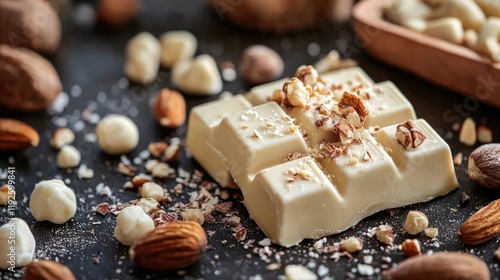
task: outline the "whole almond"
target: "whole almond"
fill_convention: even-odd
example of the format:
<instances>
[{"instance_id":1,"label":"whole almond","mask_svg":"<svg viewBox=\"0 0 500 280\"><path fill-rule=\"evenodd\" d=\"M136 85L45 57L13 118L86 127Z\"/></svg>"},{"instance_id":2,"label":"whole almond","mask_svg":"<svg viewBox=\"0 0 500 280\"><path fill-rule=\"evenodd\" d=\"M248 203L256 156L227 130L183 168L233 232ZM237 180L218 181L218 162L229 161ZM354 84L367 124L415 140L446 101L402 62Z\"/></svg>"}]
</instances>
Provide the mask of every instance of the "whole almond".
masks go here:
<instances>
[{"instance_id":1,"label":"whole almond","mask_svg":"<svg viewBox=\"0 0 500 280\"><path fill-rule=\"evenodd\" d=\"M468 167L468 173L470 178L475 181L487 187L494 188L500 188L500 144L496 143L494 144L485 144L479 147L472 152L469 158Z\"/></svg>"},{"instance_id":2,"label":"whole almond","mask_svg":"<svg viewBox=\"0 0 500 280\"><path fill-rule=\"evenodd\" d=\"M109 25L114 27L118 27L124 25L133 19L137 14L139 10L140 2L139 0L100 0L97 5L96 10L97 15L99 20Z\"/></svg>"},{"instance_id":3,"label":"whole almond","mask_svg":"<svg viewBox=\"0 0 500 280\"><path fill-rule=\"evenodd\" d=\"M24 149L33 146L37 146L39 142L39 135L36 130L27 124L23 122L13 119L0 119L0 151L12 151Z\"/></svg>"},{"instance_id":4,"label":"whole almond","mask_svg":"<svg viewBox=\"0 0 500 280\"><path fill-rule=\"evenodd\" d=\"M179 221L157 226L154 230L147 233L138 239L130 248L129 253L132 260L139 266L146 269L155 270L170 270L184 268L196 262L202 255L206 249L207 240L204 230L197 222L189 221Z\"/></svg>"},{"instance_id":5,"label":"whole almond","mask_svg":"<svg viewBox=\"0 0 500 280\"><path fill-rule=\"evenodd\" d=\"M73 274L69 268L57 262L52 261L48 260L40 260L38 261L34 261L28 264L25 271L23 279L28 280L76 280Z\"/></svg>"},{"instance_id":6,"label":"whole almond","mask_svg":"<svg viewBox=\"0 0 500 280\"><path fill-rule=\"evenodd\" d=\"M480 280L485 280L490 279L490 274L487 265L479 258L470 254L457 252L448 252L444 253L438 253L431 255L422 255L411 257L403 261L396 267L383 272L383 280L396 280L400 279L411 280L421 280L419 279L434 280L450 279L457 280L467 280L471 279Z\"/></svg>"},{"instance_id":7,"label":"whole almond","mask_svg":"<svg viewBox=\"0 0 500 280\"><path fill-rule=\"evenodd\" d=\"M60 44L62 30L60 21L56 12L49 2L45 0L2 0L0 3L0 44L8 44L17 47L28 48L38 52L49 53L56 51Z\"/></svg>"},{"instance_id":8,"label":"whole almond","mask_svg":"<svg viewBox=\"0 0 500 280\"><path fill-rule=\"evenodd\" d=\"M155 117L159 124L165 127L170 128L175 128L180 126L184 124L186 117L186 105L184 97L179 92L167 89L163 89L156 97L153 106L152 110Z\"/></svg>"},{"instance_id":9,"label":"whole almond","mask_svg":"<svg viewBox=\"0 0 500 280\"><path fill-rule=\"evenodd\" d=\"M22 48L15 48L8 45L0 45L0 104L13 110L26 112L37 111L44 109L51 105L62 89L61 83L56 71L49 61L38 54L30 50Z\"/></svg>"},{"instance_id":10,"label":"whole almond","mask_svg":"<svg viewBox=\"0 0 500 280\"><path fill-rule=\"evenodd\" d=\"M497 199L486 206L482 208L475 213L464 222L459 230L458 234L458 238L464 243L470 245L474 245L482 243L491 239L495 237L500 231L500 199Z\"/></svg>"}]
</instances>

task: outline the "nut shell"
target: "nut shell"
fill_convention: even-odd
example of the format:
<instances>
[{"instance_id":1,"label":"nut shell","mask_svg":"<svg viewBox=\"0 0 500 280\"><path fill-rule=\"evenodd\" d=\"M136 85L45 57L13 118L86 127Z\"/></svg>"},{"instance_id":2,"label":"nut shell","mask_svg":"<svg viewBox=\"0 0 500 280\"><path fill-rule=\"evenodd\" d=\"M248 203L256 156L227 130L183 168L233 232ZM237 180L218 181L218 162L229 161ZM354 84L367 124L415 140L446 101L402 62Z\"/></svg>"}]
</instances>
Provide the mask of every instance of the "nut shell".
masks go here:
<instances>
[{"instance_id":1,"label":"nut shell","mask_svg":"<svg viewBox=\"0 0 500 280\"><path fill-rule=\"evenodd\" d=\"M179 221L157 226L154 230L147 233L138 239L130 249L129 254L132 260L139 266L146 269L155 270L170 270L184 268L196 262L202 255L206 249L207 240L204 230L198 223L190 221Z\"/></svg>"},{"instance_id":2,"label":"nut shell","mask_svg":"<svg viewBox=\"0 0 500 280\"><path fill-rule=\"evenodd\" d=\"M34 261L27 265L26 268L23 279L28 280L76 280L73 274L69 268L59 263L53 261L47 260L40 260L38 261Z\"/></svg>"},{"instance_id":3,"label":"nut shell","mask_svg":"<svg viewBox=\"0 0 500 280\"><path fill-rule=\"evenodd\" d=\"M21 48L15 48L8 45L0 45L0 89L0 104L13 110L27 112L38 111L47 108L56 98L62 90L62 86L56 71L49 61L38 54L30 50Z\"/></svg>"},{"instance_id":4,"label":"nut shell","mask_svg":"<svg viewBox=\"0 0 500 280\"><path fill-rule=\"evenodd\" d=\"M60 45L62 29L59 18L55 10L50 4L51 1L39 0L4 0L0 2L0 44L9 44L15 47L19 47L28 48L38 52L47 53L52 53L56 51Z\"/></svg>"},{"instance_id":5,"label":"nut shell","mask_svg":"<svg viewBox=\"0 0 500 280\"><path fill-rule=\"evenodd\" d=\"M12 151L24 149L33 146L37 146L39 142L39 135L36 130L27 124L23 122L13 119L0 119L0 151Z\"/></svg>"},{"instance_id":6,"label":"nut shell","mask_svg":"<svg viewBox=\"0 0 500 280\"><path fill-rule=\"evenodd\" d=\"M491 239L495 237L500 231L500 199L498 199L484 207L479 210L470 217L464 222L459 230L458 234L458 238L464 243L470 245L476 245L482 243Z\"/></svg>"},{"instance_id":7,"label":"nut shell","mask_svg":"<svg viewBox=\"0 0 500 280\"><path fill-rule=\"evenodd\" d=\"M475 181L487 187L494 188L500 188L500 144L494 143L496 144L486 144L479 147L472 152L469 158L468 169L468 173L470 178Z\"/></svg>"},{"instance_id":8,"label":"nut shell","mask_svg":"<svg viewBox=\"0 0 500 280\"><path fill-rule=\"evenodd\" d=\"M482 260L475 256L466 253L454 252L448 252L444 253L438 253L431 255L422 255L409 258L403 261L396 267L383 272L383 280L396 280L400 279L411 280L423 279L430 280L445 279L464 280L468 279L485 280L490 279L490 275L488 267Z\"/></svg>"}]
</instances>

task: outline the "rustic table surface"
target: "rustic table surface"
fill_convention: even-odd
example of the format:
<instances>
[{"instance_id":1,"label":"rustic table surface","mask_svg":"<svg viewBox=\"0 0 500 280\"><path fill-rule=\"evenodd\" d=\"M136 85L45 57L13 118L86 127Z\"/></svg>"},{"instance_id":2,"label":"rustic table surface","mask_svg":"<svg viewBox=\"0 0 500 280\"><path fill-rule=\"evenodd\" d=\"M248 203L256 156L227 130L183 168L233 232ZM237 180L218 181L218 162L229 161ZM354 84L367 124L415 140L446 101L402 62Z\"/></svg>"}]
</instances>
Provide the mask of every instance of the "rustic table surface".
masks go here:
<instances>
[{"instance_id":1,"label":"rustic table surface","mask_svg":"<svg viewBox=\"0 0 500 280\"><path fill-rule=\"evenodd\" d=\"M184 137L186 129L169 130L158 126L148 106L152 97L160 88L171 86L169 70L161 70L157 80L150 86L127 85L122 72L125 42L140 31L148 31L157 35L169 30L189 30L199 39L198 54L211 54L219 64L228 60L239 66L243 49L252 44L264 44L276 50L285 60L284 77L293 75L297 66L314 63L332 49L337 49L343 57L354 58L375 82L390 80L396 84L412 103L418 116L427 120L442 136L451 147L453 155L462 152L465 159L474 148L458 143L458 133L452 127L470 116L479 124L486 124L493 130L495 142L500 140L499 109L480 104L473 98L468 98L435 86L377 61L367 55L348 24L340 25L325 24L316 29L301 33L283 36L255 34L232 26L202 0L167 1L144 0L142 10L137 20L124 29L112 30L99 26L90 28L73 24L71 19L65 23L64 41L59 51L49 58L55 65L69 99L68 107L60 114L39 113L25 114L1 110L0 116L16 118L33 125L41 135L40 145L20 153L0 153L0 183L6 183L6 171L8 167L14 168L18 204L15 215L27 221L37 241L36 258L56 259L70 267L78 279L275 279L283 274L286 264L303 264L326 279L363 278L380 279L384 256L392 258L389 266L406 258L400 250L383 247L372 237L367 236L368 229L383 223L391 224L396 231L395 244L399 244L409 236L401 233L408 210L420 210L428 216L430 226L439 228L439 236L434 241L423 234L416 237L421 243L423 253L445 251L464 251L477 255L487 263L494 278L500 278L500 270L492 252L499 247L497 238L478 246L464 246L457 238L457 232L462 222L480 207L500 197L500 191L485 188L471 181L467 174L467 160L455 169L460 188L443 197L424 203L401 208L392 217L386 210L371 216L344 233L328 237L325 246L350 236L357 236L364 241L363 251L353 255L353 260L346 257L331 258L332 253L317 253L313 247L314 241L306 240L299 246L287 249L271 245L269 255L258 242L266 237L250 218L241 203L239 191L231 191L229 201L233 201L248 232L246 240L241 242L234 239L231 227L222 222L223 214L215 213L215 224L204 224L205 230L214 234L208 237L209 248L200 261L185 270L161 273L144 271L131 263L127 253L128 247L119 244L113 233L117 218L110 214L103 217L94 213L92 207L102 202L126 202L137 198L136 191L122 191L122 186L129 179L115 170L121 158L102 154L96 144L87 138L94 130L95 124L81 120L82 111L92 107L100 117L113 112L129 116L139 125L140 141L138 148L126 157L139 160L149 142ZM78 207L76 216L64 225L55 225L45 222L35 222L29 211L29 198L36 182L57 177L64 179L77 195ZM74 144L82 154L82 162L95 171L94 179L80 180L75 171L57 169L55 161L56 151L49 146L51 133L59 126L67 126L76 131L77 138ZM234 82L224 82L224 90L234 93L245 92L249 87L238 77ZM196 169L203 171L197 163L183 153L179 164L173 165L192 172ZM368 256L372 257L373 276L363 276L358 271ZM207 98L186 96L188 109L218 97ZM112 191L111 197L99 196L95 188L102 183ZM0 279L21 278L22 268L13 273L0 271ZM8 217L6 207L0 207L0 224L6 223ZM180 196L172 196L175 201L189 201L188 189ZM470 201L461 206L460 202L463 192L470 196ZM176 183L172 179L163 181L165 187L170 190ZM277 271L266 266L279 262ZM144 170L143 164L136 164L140 170ZM249 246L249 240L256 240ZM499 86L497 81L491 86Z\"/></svg>"}]
</instances>

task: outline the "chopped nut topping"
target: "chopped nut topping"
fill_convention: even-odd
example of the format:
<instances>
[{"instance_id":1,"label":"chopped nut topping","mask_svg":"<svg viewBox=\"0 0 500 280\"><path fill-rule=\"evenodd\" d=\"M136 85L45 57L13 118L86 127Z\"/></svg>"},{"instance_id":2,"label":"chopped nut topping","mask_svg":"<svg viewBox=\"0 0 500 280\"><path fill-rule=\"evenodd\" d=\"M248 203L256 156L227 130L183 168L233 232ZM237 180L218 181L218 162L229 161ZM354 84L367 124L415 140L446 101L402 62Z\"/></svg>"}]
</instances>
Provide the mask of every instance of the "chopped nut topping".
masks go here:
<instances>
[{"instance_id":1,"label":"chopped nut topping","mask_svg":"<svg viewBox=\"0 0 500 280\"><path fill-rule=\"evenodd\" d=\"M177 214L175 213L167 213L162 210L160 210L155 212L150 215L154 222L155 227L159 225L171 223L171 222L179 220L177 218Z\"/></svg>"},{"instance_id":2,"label":"chopped nut topping","mask_svg":"<svg viewBox=\"0 0 500 280\"><path fill-rule=\"evenodd\" d=\"M167 143L163 142L153 142L148 145L148 150L150 153L152 155L157 158L161 157L167 148L168 147Z\"/></svg>"},{"instance_id":3,"label":"chopped nut topping","mask_svg":"<svg viewBox=\"0 0 500 280\"><path fill-rule=\"evenodd\" d=\"M293 182L297 179L310 180L314 177L314 175L311 171L303 169L299 170L293 167L287 169L287 179L286 177L287 182Z\"/></svg>"},{"instance_id":4,"label":"chopped nut topping","mask_svg":"<svg viewBox=\"0 0 500 280\"><path fill-rule=\"evenodd\" d=\"M246 239L247 231L245 227L241 226L241 223L239 227L237 227L237 231L235 231L234 236L238 241L242 241Z\"/></svg>"},{"instance_id":5,"label":"chopped nut topping","mask_svg":"<svg viewBox=\"0 0 500 280\"><path fill-rule=\"evenodd\" d=\"M388 225L380 225L375 229L375 233L377 240L383 243L391 246L394 240L394 236L392 226Z\"/></svg>"},{"instance_id":6,"label":"chopped nut topping","mask_svg":"<svg viewBox=\"0 0 500 280\"><path fill-rule=\"evenodd\" d=\"M371 153L369 151L365 151L365 153L363 155L363 159L364 161L368 161L372 159Z\"/></svg>"},{"instance_id":7,"label":"chopped nut topping","mask_svg":"<svg viewBox=\"0 0 500 280\"><path fill-rule=\"evenodd\" d=\"M342 147L339 146L327 141L323 141L320 145L319 159L320 158L322 158L333 159L341 155L342 151Z\"/></svg>"},{"instance_id":8,"label":"chopped nut topping","mask_svg":"<svg viewBox=\"0 0 500 280\"><path fill-rule=\"evenodd\" d=\"M180 154L180 149L179 145L170 145L165 151L165 159L169 162L177 162L179 158Z\"/></svg>"},{"instance_id":9,"label":"chopped nut topping","mask_svg":"<svg viewBox=\"0 0 500 280\"><path fill-rule=\"evenodd\" d=\"M463 206L470 200L470 196L468 195L464 192L461 194L460 205Z\"/></svg>"},{"instance_id":10,"label":"chopped nut topping","mask_svg":"<svg viewBox=\"0 0 500 280\"><path fill-rule=\"evenodd\" d=\"M316 127L320 127L324 125L329 119L328 117L321 117L315 121L315 125Z\"/></svg>"},{"instance_id":11,"label":"chopped nut topping","mask_svg":"<svg viewBox=\"0 0 500 280\"><path fill-rule=\"evenodd\" d=\"M230 212L233 204L232 202L223 202L215 205L215 211L221 212L221 213L225 214Z\"/></svg>"},{"instance_id":12,"label":"chopped nut topping","mask_svg":"<svg viewBox=\"0 0 500 280\"><path fill-rule=\"evenodd\" d=\"M357 135L356 134L355 128L350 122L345 119L340 119L335 123L334 124L334 133L336 137L336 141L337 140L342 143L340 144L346 145L354 142L358 142L360 141Z\"/></svg>"},{"instance_id":13,"label":"chopped nut topping","mask_svg":"<svg viewBox=\"0 0 500 280\"><path fill-rule=\"evenodd\" d=\"M315 85L318 80L318 73L314 67L310 65L304 65L300 67L299 67L296 72L294 76L296 77L305 84L311 86Z\"/></svg>"},{"instance_id":14,"label":"chopped nut topping","mask_svg":"<svg viewBox=\"0 0 500 280\"><path fill-rule=\"evenodd\" d=\"M352 107L357 113L360 119L360 121L361 127L364 122L366 118L366 117L369 113L369 111L364 103L364 101L356 94L355 94L345 91L339 103L339 108L343 109L347 109L348 107Z\"/></svg>"},{"instance_id":15,"label":"chopped nut topping","mask_svg":"<svg viewBox=\"0 0 500 280\"><path fill-rule=\"evenodd\" d=\"M285 162L292 161L303 157L306 156L306 155L299 152L295 152L293 153L289 153L287 157L284 161Z\"/></svg>"},{"instance_id":16,"label":"chopped nut topping","mask_svg":"<svg viewBox=\"0 0 500 280\"><path fill-rule=\"evenodd\" d=\"M363 124L360 117L356 111L353 107L348 107L344 109L342 109L342 116L356 128L360 128L364 125Z\"/></svg>"},{"instance_id":17,"label":"chopped nut topping","mask_svg":"<svg viewBox=\"0 0 500 280\"><path fill-rule=\"evenodd\" d=\"M321 104L321 105L315 108L315 111L319 113L321 115L326 116L330 116L330 112L327 110L323 104Z\"/></svg>"},{"instance_id":18,"label":"chopped nut topping","mask_svg":"<svg viewBox=\"0 0 500 280\"><path fill-rule=\"evenodd\" d=\"M453 163L457 166L460 166L462 164L463 158L463 154L460 152L456 154L453 159Z\"/></svg>"},{"instance_id":19,"label":"chopped nut topping","mask_svg":"<svg viewBox=\"0 0 500 280\"><path fill-rule=\"evenodd\" d=\"M255 130L253 130L253 134L252 137L257 139L261 138L260 134Z\"/></svg>"},{"instance_id":20,"label":"chopped nut topping","mask_svg":"<svg viewBox=\"0 0 500 280\"><path fill-rule=\"evenodd\" d=\"M95 212L99 213L100 215L104 216L110 211L110 207L108 203L107 202L103 202L103 203L98 204L95 209Z\"/></svg>"},{"instance_id":21,"label":"chopped nut topping","mask_svg":"<svg viewBox=\"0 0 500 280\"><path fill-rule=\"evenodd\" d=\"M307 86L297 78L293 77L283 85L283 90L285 94L285 98L283 104L290 106L299 107L303 107L307 105L311 96L312 91L311 87Z\"/></svg>"},{"instance_id":22,"label":"chopped nut topping","mask_svg":"<svg viewBox=\"0 0 500 280\"><path fill-rule=\"evenodd\" d=\"M484 125L479 125L477 128L477 140L481 143L490 143L493 141L493 137L491 129L488 126Z\"/></svg>"},{"instance_id":23,"label":"chopped nut topping","mask_svg":"<svg viewBox=\"0 0 500 280\"><path fill-rule=\"evenodd\" d=\"M275 90L273 93L271 98L270 101L274 101L280 105L283 104L283 103L285 99L285 92L282 90Z\"/></svg>"},{"instance_id":24,"label":"chopped nut topping","mask_svg":"<svg viewBox=\"0 0 500 280\"><path fill-rule=\"evenodd\" d=\"M353 253L361 251L362 247L362 242L359 238L353 237L349 237L349 238L342 240L339 245L341 251L346 251L350 253Z\"/></svg>"},{"instance_id":25,"label":"chopped nut topping","mask_svg":"<svg viewBox=\"0 0 500 280\"><path fill-rule=\"evenodd\" d=\"M438 230L439 229L431 227L433 228L429 228L425 229L425 233L428 237L433 238L435 238L438 234Z\"/></svg>"},{"instance_id":26,"label":"chopped nut topping","mask_svg":"<svg viewBox=\"0 0 500 280\"><path fill-rule=\"evenodd\" d=\"M201 225L204 223L205 219L203 214L200 209L186 209L181 215L184 221L194 221L200 224Z\"/></svg>"},{"instance_id":27,"label":"chopped nut topping","mask_svg":"<svg viewBox=\"0 0 500 280\"><path fill-rule=\"evenodd\" d=\"M414 235L423 232L428 226L428 220L427 216L423 213L419 211L409 211L406 218L404 225L404 228L407 233Z\"/></svg>"},{"instance_id":28,"label":"chopped nut topping","mask_svg":"<svg viewBox=\"0 0 500 280\"><path fill-rule=\"evenodd\" d=\"M412 120L408 120L401 124L397 125L396 130L396 138L401 148L408 150L413 150L419 146L425 141L426 137L413 123Z\"/></svg>"},{"instance_id":29,"label":"chopped nut topping","mask_svg":"<svg viewBox=\"0 0 500 280\"><path fill-rule=\"evenodd\" d=\"M407 239L402 243L401 248L402 251L405 255L410 256L420 255L421 253L420 245L417 239Z\"/></svg>"},{"instance_id":30,"label":"chopped nut topping","mask_svg":"<svg viewBox=\"0 0 500 280\"><path fill-rule=\"evenodd\" d=\"M138 187L142 186L143 184L152 180L153 179L149 176L141 173L137 175L132 178L132 182L133 186Z\"/></svg>"},{"instance_id":31,"label":"chopped nut topping","mask_svg":"<svg viewBox=\"0 0 500 280\"><path fill-rule=\"evenodd\" d=\"M137 170L134 166L130 165L125 165L124 163L120 162L118 165L118 171L122 174L128 176L133 176L136 174Z\"/></svg>"}]
</instances>

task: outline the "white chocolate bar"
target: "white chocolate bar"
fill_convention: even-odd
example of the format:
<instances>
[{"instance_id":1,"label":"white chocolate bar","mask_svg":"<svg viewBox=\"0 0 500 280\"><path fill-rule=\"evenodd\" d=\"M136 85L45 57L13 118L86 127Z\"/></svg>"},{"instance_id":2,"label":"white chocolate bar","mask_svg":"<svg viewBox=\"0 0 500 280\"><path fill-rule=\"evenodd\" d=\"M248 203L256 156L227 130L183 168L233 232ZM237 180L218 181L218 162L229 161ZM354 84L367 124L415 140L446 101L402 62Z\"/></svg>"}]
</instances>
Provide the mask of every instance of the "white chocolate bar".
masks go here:
<instances>
[{"instance_id":1,"label":"white chocolate bar","mask_svg":"<svg viewBox=\"0 0 500 280\"><path fill-rule=\"evenodd\" d=\"M359 67L328 73L317 81L336 80L324 83L329 87L328 94L321 93L321 88L315 85L308 93L307 104L291 105L287 91L281 106L274 102L262 102L272 96L272 91L282 89L274 83L253 90L247 97L257 106L253 107L241 96L226 100L221 100L193 108L188 127L187 144L194 156L217 181L228 185L232 177L243 193L245 205L251 216L272 242L288 247L296 245L306 238L318 238L343 231L353 226L363 218L385 209L426 201L449 192L458 187L449 147L425 120L417 119L410 103L391 82L374 84ZM312 76L302 76L304 87L315 82Z\"/></svg>"}]
</instances>

